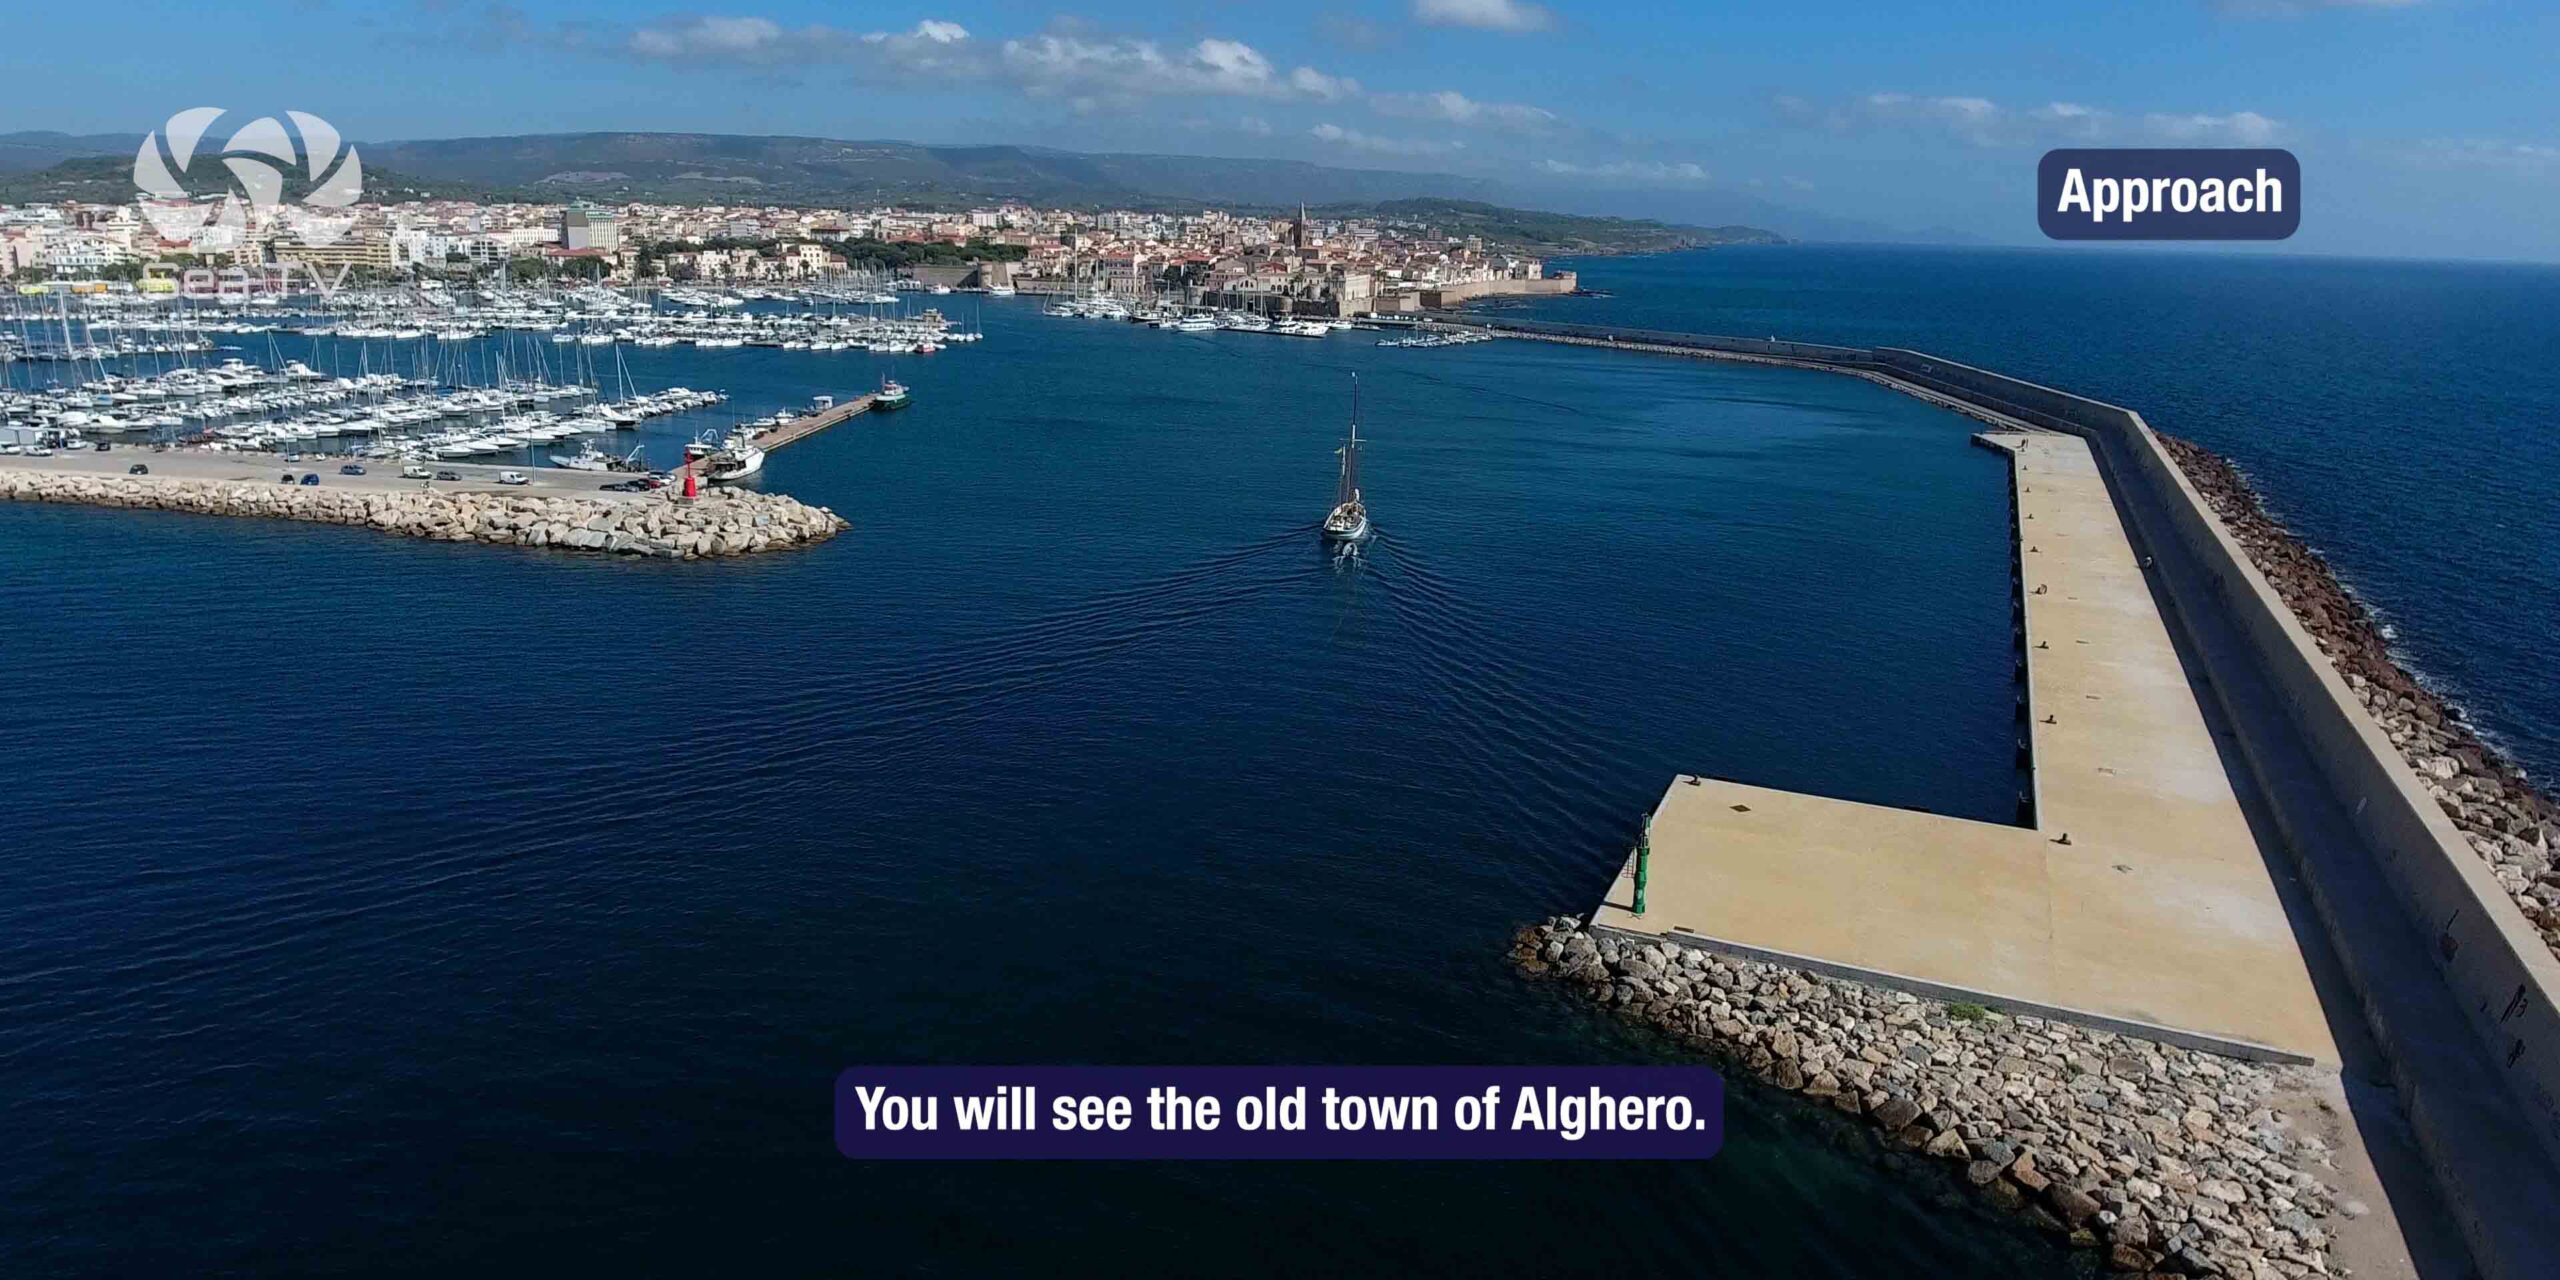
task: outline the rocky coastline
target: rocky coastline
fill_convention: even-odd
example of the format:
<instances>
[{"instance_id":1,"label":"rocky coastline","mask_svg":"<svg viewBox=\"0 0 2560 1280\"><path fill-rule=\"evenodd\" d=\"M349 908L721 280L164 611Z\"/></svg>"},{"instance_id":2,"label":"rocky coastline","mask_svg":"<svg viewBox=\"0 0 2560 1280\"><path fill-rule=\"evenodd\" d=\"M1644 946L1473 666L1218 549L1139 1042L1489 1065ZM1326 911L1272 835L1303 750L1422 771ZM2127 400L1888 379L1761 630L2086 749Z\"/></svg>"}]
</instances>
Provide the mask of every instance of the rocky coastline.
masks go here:
<instances>
[{"instance_id":1,"label":"rocky coastline","mask_svg":"<svg viewBox=\"0 0 2560 1280\"><path fill-rule=\"evenodd\" d=\"M2323 558L2268 514L2255 490L2228 460L2191 442L2161 435L2162 444L2378 722L2428 791L2553 951L2560 954L2560 868L2553 864L2553 845L2560 840L2560 808L2516 766L2479 738L2456 708L2422 685L2393 658L2385 632L2365 605L2344 588Z\"/></svg>"},{"instance_id":2,"label":"rocky coastline","mask_svg":"<svg viewBox=\"0 0 2560 1280\"><path fill-rule=\"evenodd\" d=\"M363 527L407 537L687 560L736 556L808 546L850 527L828 508L808 506L786 496L714 487L698 500L682 501L663 492L628 499L440 490L354 490L261 483L12 470L0 473L0 500L48 502L282 519Z\"/></svg>"},{"instance_id":3,"label":"rocky coastline","mask_svg":"<svg viewBox=\"0 0 2560 1280\"><path fill-rule=\"evenodd\" d=\"M1563 981L1607 1010L1648 1025L1769 1085L1866 1120L1881 1144L1941 1161L1952 1179L2074 1245L2101 1252L2103 1267L2117 1274L2299 1279L2338 1273L2329 1255L2332 1215L2367 1211L2332 1188L2330 1146L2279 1102L2307 1093L2309 1069L2251 1063L2060 1022L1933 1000L1691 947L1596 934L1568 915L1525 928L1514 939L1513 960L1532 976Z\"/></svg>"}]
</instances>

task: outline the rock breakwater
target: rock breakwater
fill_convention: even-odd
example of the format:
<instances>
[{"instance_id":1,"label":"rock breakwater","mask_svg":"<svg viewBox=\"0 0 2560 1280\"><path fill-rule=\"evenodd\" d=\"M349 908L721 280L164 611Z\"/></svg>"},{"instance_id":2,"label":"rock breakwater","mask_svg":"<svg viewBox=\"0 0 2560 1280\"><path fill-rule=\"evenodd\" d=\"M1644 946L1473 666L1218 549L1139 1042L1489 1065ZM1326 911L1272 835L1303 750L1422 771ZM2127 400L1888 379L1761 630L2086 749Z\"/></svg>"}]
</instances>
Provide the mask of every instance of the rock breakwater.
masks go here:
<instances>
[{"instance_id":1,"label":"rock breakwater","mask_svg":"<svg viewBox=\"0 0 2560 1280\"><path fill-rule=\"evenodd\" d=\"M1512 957L1528 973L1564 981L1611 1011L1658 1029L1779 1089L1865 1119L1887 1146L1932 1157L1988 1199L2103 1257L2115 1273L2296 1279L2333 1273L2325 1218L2361 1207L2341 1200L2319 1171L2330 1167L2330 1146L2276 1103L2303 1092L2309 1069L2255 1064L2064 1023L1949 1004L1696 948L1590 933L1574 917L1558 917L1517 934Z\"/></svg>"},{"instance_id":2,"label":"rock breakwater","mask_svg":"<svg viewBox=\"0 0 2560 1280\"><path fill-rule=\"evenodd\" d=\"M615 498L423 490L343 489L243 482L25 471L0 472L0 500L50 502L282 519L363 527L403 536L449 541L557 548L672 559L725 557L806 546L832 537L850 526L830 510L778 495L716 488L690 503L662 494Z\"/></svg>"},{"instance_id":3,"label":"rock breakwater","mask_svg":"<svg viewBox=\"0 0 2560 1280\"><path fill-rule=\"evenodd\" d=\"M2258 494L2226 459L2191 442L2162 435L2160 441L2355 693L2365 704L2425 787L2555 953L2560 953L2560 869L2554 866L2553 847L2560 838L2560 808L2514 765L2478 737L2455 708L2422 685L2393 659L2386 634L2367 608L2341 585L2324 559L2267 514Z\"/></svg>"}]
</instances>

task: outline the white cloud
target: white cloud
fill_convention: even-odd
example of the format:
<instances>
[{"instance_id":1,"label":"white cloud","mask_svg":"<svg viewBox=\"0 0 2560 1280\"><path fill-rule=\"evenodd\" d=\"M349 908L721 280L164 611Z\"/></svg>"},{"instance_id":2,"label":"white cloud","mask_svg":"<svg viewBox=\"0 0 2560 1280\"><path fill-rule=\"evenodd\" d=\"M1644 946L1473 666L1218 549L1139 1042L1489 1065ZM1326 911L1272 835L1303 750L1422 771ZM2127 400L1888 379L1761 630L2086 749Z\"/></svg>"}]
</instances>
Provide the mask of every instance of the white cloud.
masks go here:
<instances>
[{"instance_id":1,"label":"white cloud","mask_svg":"<svg viewBox=\"0 0 2560 1280\"><path fill-rule=\"evenodd\" d=\"M1321 141L1350 150L1381 155L1412 156L1446 155L1464 149L1464 142L1382 137L1327 122L1318 124L1309 130L1310 135Z\"/></svg>"},{"instance_id":2,"label":"white cloud","mask_svg":"<svg viewBox=\"0 0 2560 1280\"><path fill-rule=\"evenodd\" d=\"M858 34L822 25L791 28L762 17L704 17L633 31L624 44L629 53L646 60L696 66L792 67L826 63L850 65L886 80L950 82L992 81L1032 96L1069 99L1081 108L1169 95L1224 96L1333 103L1361 96L1358 82L1305 66L1283 69L1247 42L1213 36L1179 47L1140 37L1109 37L1059 30L989 46L956 22L926 18L907 31Z\"/></svg>"},{"instance_id":3,"label":"white cloud","mask_svg":"<svg viewBox=\"0 0 2560 1280\"><path fill-rule=\"evenodd\" d=\"M1791 123L1849 133L1884 128L1943 134L1966 143L1985 147L2047 145L2055 143L2262 146L2273 144L2286 132L2281 122L2257 112L2201 113L2154 112L2131 116L2073 102L2055 101L2024 109L2009 108L1985 98L1966 96L1925 96L1884 91L1826 106L1798 96L1782 95L1772 101L1778 116Z\"/></svg>"},{"instance_id":4,"label":"white cloud","mask_svg":"<svg viewBox=\"0 0 2560 1280\"><path fill-rule=\"evenodd\" d=\"M1168 50L1153 40L1134 38L1090 38L1076 34L1052 33L1003 43L999 65L1004 76L1025 92L1086 102L1122 101L1167 94L1213 95L1332 101L1357 95L1357 82L1301 66L1283 74L1265 55L1244 42L1220 38L1205 38L1185 49Z\"/></svg>"},{"instance_id":5,"label":"white cloud","mask_svg":"<svg viewBox=\"0 0 2560 1280\"><path fill-rule=\"evenodd\" d=\"M1351 50L1368 52L1386 48L1396 42L1395 34L1380 24L1355 14L1327 13L1317 17L1316 28L1318 33L1332 43Z\"/></svg>"},{"instance_id":6,"label":"white cloud","mask_svg":"<svg viewBox=\"0 0 2560 1280\"><path fill-rule=\"evenodd\" d=\"M751 61L763 57L783 42L784 28L766 18L702 17L673 28L642 29L632 34L628 45L634 53L646 58L691 61Z\"/></svg>"},{"instance_id":7,"label":"white cloud","mask_svg":"<svg viewBox=\"0 0 2560 1280\"><path fill-rule=\"evenodd\" d=\"M2063 132L2090 132L2100 129L2108 114L2082 104L2060 101L2054 101L2031 109L2026 113L2029 119Z\"/></svg>"},{"instance_id":8,"label":"white cloud","mask_svg":"<svg viewBox=\"0 0 2560 1280\"><path fill-rule=\"evenodd\" d=\"M2246 17L2295 17L2328 10L2354 10L2381 11L2416 7L2423 0L2215 0L2214 7L2227 14Z\"/></svg>"},{"instance_id":9,"label":"white cloud","mask_svg":"<svg viewBox=\"0 0 2560 1280\"><path fill-rule=\"evenodd\" d=\"M2277 122L2256 112L2241 111L2223 115L2197 114L2182 115L2151 113L2142 118L2142 131L2155 140L2170 142L2264 146L2274 141L2281 132Z\"/></svg>"},{"instance_id":10,"label":"white cloud","mask_svg":"<svg viewBox=\"0 0 2560 1280\"><path fill-rule=\"evenodd\" d=\"M1544 30L1553 25L1553 16L1547 9L1524 0L1414 0L1413 11L1417 20L1429 25L1466 27L1487 30L1518 33Z\"/></svg>"},{"instance_id":11,"label":"white cloud","mask_svg":"<svg viewBox=\"0 0 2560 1280\"><path fill-rule=\"evenodd\" d=\"M1526 133L1543 133L1559 125L1559 116L1550 110L1525 104L1479 102L1450 89L1441 92L1379 95L1370 100L1373 108L1386 115Z\"/></svg>"},{"instance_id":12,"label":"white cloud","mask_svg":"<svg viewBox=\"0 0 2560 1280\"><path fill-rule=\"evenodd\" d=\"M967 29L954 22L926 18L909 31L857 34L819 24L792 29L762 17L698 17L673 25L636 29L625 42L625 49L639 58L682 65L783 66L810 63L854 63L878 72L916 76L975 77L985 69Z\"/></svg>"},{"instance_id":13,"label":"white cloud","mask_svg":"<svg viewBox=\"0 0 2560 1280\"><path fill-rule=\"evenodd\" d=\"M1709 172L1695 162L1615 161L1588 164L1552 159L1541 160L1537 166L1541 171L1556 176L1594 179L1609 181L1675 185L1702 185L1712 181Z\"/></svg>"},{"instance_id":14,"label":"white cloud","mask_svg":"<svg viewBox=\"0 0 2560 1280\"><path fill-rule=\"evenodd\" d=\"M2412 158L2433 167L2454 166L2494 169L2525 176L2560 176L2560 146L2512 141L2484 139L2431 139L2422 144Z\"/></svg>"},{"instance_id":15,"label":"white cloud","mask_svg":"<svg viewBox=\"0 0 2560 1280\"><path fill-rule=\"evenodd\" d=\"M1958 96L1920 97L1899 93L1875 93L1867 96L1860 105L1865 112L1880 120L1920 124L1944 129L1968 140L1980 143L1988 142L2001 114L1997 106L1984 98Z\"/></svg>"}]
</instances>

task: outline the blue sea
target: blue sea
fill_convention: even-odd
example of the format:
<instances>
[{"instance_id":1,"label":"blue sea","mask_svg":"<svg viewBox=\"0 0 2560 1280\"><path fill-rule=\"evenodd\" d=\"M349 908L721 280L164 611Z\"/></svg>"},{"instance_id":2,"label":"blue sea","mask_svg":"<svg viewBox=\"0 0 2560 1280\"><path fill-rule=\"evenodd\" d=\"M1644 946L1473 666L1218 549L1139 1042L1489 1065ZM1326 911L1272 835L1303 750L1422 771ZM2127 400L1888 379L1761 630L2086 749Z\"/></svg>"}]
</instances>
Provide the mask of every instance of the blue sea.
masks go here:
<instances>
[{"instance_id":1,"label":"blue sea","mask_svg":"<svg viewBox=\"0 0 2560 1280\"><path fill-rule=\"evenodd\" d=\"M2560 682L2551 681L2560 604L2560 266L2141 252L1785 246L1559 262L1609 297L1551 299L1488 314L1916 348L2137 409L2155 429L2190 438L2235 460L2279 517L2316 548L2395 633L2405 661L2539 778L2560 777Z\"/></svg>"},{"instance_id":2,"label":"blue sea","mask_svg":"<svg viewBox=\"0 0 2560 1280\"><path fill-rule=\"evenodd\" d=\"M358 530L75 508L0 507L0 706L15 804L0 864L0 1272L600 1271L938 1274L1678 1271L1713 1275L2070 1274L2080 1262L1883 1156L1847 1121L1735 1084L1725 1153L1704 1165L866 1165L833 1152L829 1086L852 1063L1596 1063L1668 1060L1672 1050L1508 969L1503 944L1520 923L1594 903L1671 775L1682 770L1998 821L2013 804L2004 472L1961 419L1854 379L1507 342L1428 351L1048 318L1028 300L986 302L983 343L927 357L630 351L635 381L728 389L740 415L903 378L917 401L776 453L764 481L851 518L851 532L810 551L713 564L647 563L397 540ZM2550 465L2552 273L2357 263L1796 248L1580 263L1611 296L1539 303L1541 315L1926 347L2120 400L2237 457L2395 620L2420 663L2517 744L2560 742L2535 674L2548 650L2553 516L2526 493ZM1357 373L1375 543L1346 560L1316 542ZM2288 334L2238 325L2227 298L2264 292Z\"/></svg>"}]
</instances>

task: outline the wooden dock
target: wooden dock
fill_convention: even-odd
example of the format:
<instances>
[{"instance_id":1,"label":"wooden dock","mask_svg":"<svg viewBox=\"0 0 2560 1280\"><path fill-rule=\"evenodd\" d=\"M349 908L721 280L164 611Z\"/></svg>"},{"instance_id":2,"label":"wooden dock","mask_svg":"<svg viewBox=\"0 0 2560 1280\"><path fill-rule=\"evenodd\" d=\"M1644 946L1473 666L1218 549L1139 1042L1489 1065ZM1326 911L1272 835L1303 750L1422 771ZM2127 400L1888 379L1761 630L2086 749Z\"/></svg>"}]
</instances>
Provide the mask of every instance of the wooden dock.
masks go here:
<instances>
[{"instance_id":1,"label":"wooden dock","mask_svg":"<svg viewBox=\"0 0 2560 1280\"><path fill-rule=\"evenodd\" d=\"M807 438L870 410L876 397L872 394L863 394L835 404L827 408L760 431L751 439L753 445L769 454L785 446ZM669 473L680 483L685 472L693 467L695 460L688 458Z\"/></svg>"}]
</instances>

